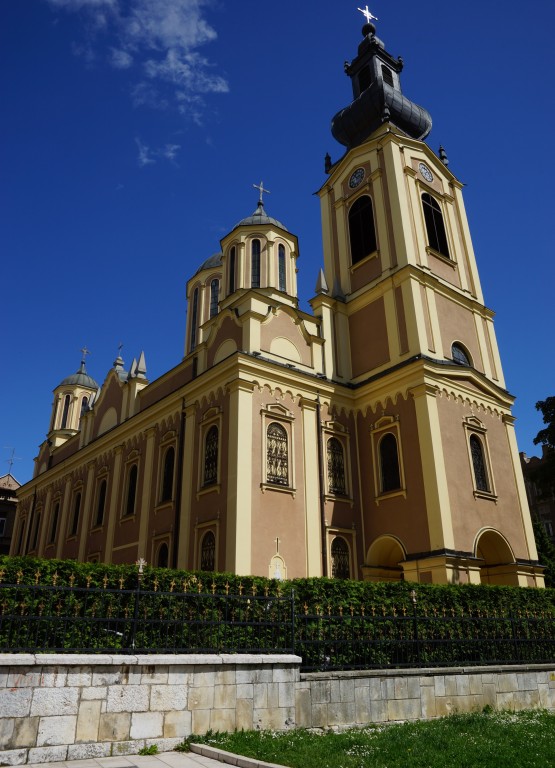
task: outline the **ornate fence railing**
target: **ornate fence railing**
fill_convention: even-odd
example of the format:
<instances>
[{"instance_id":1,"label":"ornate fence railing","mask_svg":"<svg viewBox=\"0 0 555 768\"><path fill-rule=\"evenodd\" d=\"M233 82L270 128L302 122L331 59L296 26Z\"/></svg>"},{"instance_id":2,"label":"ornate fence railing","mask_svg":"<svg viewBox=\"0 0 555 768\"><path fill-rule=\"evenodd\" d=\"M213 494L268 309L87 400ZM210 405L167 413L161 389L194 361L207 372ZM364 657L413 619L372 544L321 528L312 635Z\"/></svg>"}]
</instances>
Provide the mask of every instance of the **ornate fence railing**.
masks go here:
<instances>
[{"instance_id":1,"label":"ornate fence railing","mask_svg":"<svg viewBox=\"0 0 555 768\"><path fill-rule=\"evenodd\" d=\"M302 657L302 671L531 663L555 662L555 615L549 612L531 613L420 611L415 601L401 609L358 606L334 609L332 605L298 608L293 590L285 596L278 587L276 594L258 594L254 586L249 593L231 594L227 584L224 592L206 592L199 581L195 589L187 582L168 591L142 588L139 578L136 588L85 586L46 584L0 584L0 652L175 653L295 653Z\"/></svg>"}]
</instances>

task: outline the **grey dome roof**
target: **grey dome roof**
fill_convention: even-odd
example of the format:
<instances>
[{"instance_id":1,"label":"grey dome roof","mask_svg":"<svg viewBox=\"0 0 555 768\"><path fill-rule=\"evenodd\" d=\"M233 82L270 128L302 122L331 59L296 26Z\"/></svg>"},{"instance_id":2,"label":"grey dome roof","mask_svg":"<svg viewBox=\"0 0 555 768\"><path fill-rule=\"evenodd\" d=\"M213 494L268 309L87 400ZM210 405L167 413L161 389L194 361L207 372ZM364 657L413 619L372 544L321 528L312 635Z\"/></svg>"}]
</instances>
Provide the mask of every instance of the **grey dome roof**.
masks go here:
<instances>
[{"instance_id":1,"label":"grey dome roof","mask_svg":"<svg viewBox=\"0 0 555 768\"><path fill-rule=\"evenodd\" d=\"M84 360L81 362L80 369L75 373L65 378L59 386L79 386L98 390L99 386L95 380L87 374Z\"/></svg>"},{"instance_id":2,"label":"grey dome roof","mask_svg":"<svg viewBox=\"0 0 555 768\"><path fill-rule=\"evenodd\" d=\"M214 254L204 261L197 270L195 274L197 274L207 269L210 269L218 267L222 265L222 253L220 252L215 254Z\"/></svg>"},{"instance_id":3,"label":"grey dome roof","mask_svg":"<svg viewBox=\"0 0 555 768\"><path fill-rule=\"evenodd\" d=\"M274 225L286 231L288 231L286 227L281 222L274 218L267 215L264 208L262 201L259 201L256 209L252 215L243 219L236 224L235 228L244 225Z\"/></svg>"}]
</instances>

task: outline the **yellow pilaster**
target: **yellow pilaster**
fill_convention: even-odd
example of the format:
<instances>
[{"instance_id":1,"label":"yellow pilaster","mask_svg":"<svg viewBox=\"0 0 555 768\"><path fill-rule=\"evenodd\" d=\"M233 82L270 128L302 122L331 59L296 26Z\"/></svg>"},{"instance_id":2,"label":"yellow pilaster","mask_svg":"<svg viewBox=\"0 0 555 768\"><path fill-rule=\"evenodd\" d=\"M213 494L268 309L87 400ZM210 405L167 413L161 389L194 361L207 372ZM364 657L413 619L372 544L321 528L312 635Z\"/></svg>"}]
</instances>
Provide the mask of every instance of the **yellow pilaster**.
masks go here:
<instances>
[{"instance_id":1,"label":"yellow pilaster","mask_svg":"<svg viewBox=\"0 0 555 768\"><path fill-rule=\"evenodd\" d=\"M81 528L81 533L79 541L79 546L78 561L83 562L85 558L85 550L88 539L88 532L90 529L91 508L93 503L94 489L94 474L96 464L94 460L87 464L87 479L84 497L83 512Z\"/></svg>"},{"instance_id":2,"label":"yellow pilaster","mask_svg":"<svg viewBox=\"0 0 555 768\"><path fill-rule=\"evenodd\" d=\"M51 510L52 488L50 487L47 491L46 498L43 510L43 516L41 524L40 535L37 551L38 557L42 557L44 552L48 528L50 523Z\"/></svg>"},{"instance_id":3,"label":"yellow pilaster","mask_svg":"<svg viewBox=\"0 0 555 768\"><path fill-rule=\"evenodd\" d=\"M65 484L63 505L62 508L62 513L57 535L56 558L61 558L64 544L67 536L67 531L68 517L71 493L72 485L71 477L68 477Z\"/></svg>"},{"instance_id":4,"label":"yellow pilaster","mask_svg":"<svg viewBox=\"0 0 555 768\"><path fill-rule=\"evenodd\" d=\"M533 529L519 456L514 427L515 418L509 415L504 415L503 420L505 426L513 468L515 483L517 490L523 528L528 551L528 559L533 560L537 560L538 556Z\"/></svg>"},{"instance_id":5,"label":"yellow pilaster","mask_svg":"<svg viewBox=\"0 0 555 768\"><path fill-rule=\"evenodd\" d=\"M422 469L424 484L431 550L445 549L455 549L450 503L436 397L438 389L428 384L423 384L410 390L415 402Z\"/></svg>"},{"instance_id":6,"label":"yellow pilaster","mask_svg":"<svg viewBox=\"0 0 555 768\"><path fill-rule=\"evenodd\" d=\"M322 575L322 549L320 516L319 493L320 484L319 477L318 454L316 447L320 438L317 422L317 403L311 400L301 399L303 434L303 460L305 485L305 529L306 551L306 577L317 577Z\"/></svg>"},{"instance_id":7,"label":"yellow pilaster","mask_svg":"<svg viewBox=\"0 0 555 768\"><path fill-rule=\"evenodd\" d=\"M123 446L119 445L114 448L114 464L111 487L109 510L107 520L107 524L106 547L103 560L107 562L112 562L112 555L115 529L116 523L120 516L120 510L118 506L118 498L120 490L120 481L122 462Z\"/></svg>"},{"instance_id":8,"label":"yellow pilaster","mask_svg":"<svg viewBox=\"0 0 555 768\"><path fill-rule=\"evenodd\" d=\"M236 380L230 385L229 412L228 467L228 487L226 533L226 557L225 570L248 576L251 572L252 467L252 395L254 386L251 382Z\"/></svg>"},{"instance_id":9,"label":"yellow pilaster","mask_svg":"<svg viewBox=\"0 0 555 768\"><path fill-rule=\"evenodd\" d=\"M140 510L139 535L138 556L147 559L148 537L148 527L153 478L153 471L154 461L153 461L156 430L155 426L145 430L146 438L145 459L143 473L143 483Z\"/></svg>"},{"instance_id":10,"label":"yellow pilaster","mask_svg":"<svg viewBox=\"0 0 555 768\"><path fill-rule=\"evenodd\" d=\"M174 542L174 546L177 547L177 567L182 570L193 566L188 561L188 550L191 534L191 511L193 488L198 480L193 476L196 417L196 408L193 404L185 408L185 427L183 457L181 472L181 503L179 513L180 518L179 527L179 540Z\"/></svg>"}]
</instances>

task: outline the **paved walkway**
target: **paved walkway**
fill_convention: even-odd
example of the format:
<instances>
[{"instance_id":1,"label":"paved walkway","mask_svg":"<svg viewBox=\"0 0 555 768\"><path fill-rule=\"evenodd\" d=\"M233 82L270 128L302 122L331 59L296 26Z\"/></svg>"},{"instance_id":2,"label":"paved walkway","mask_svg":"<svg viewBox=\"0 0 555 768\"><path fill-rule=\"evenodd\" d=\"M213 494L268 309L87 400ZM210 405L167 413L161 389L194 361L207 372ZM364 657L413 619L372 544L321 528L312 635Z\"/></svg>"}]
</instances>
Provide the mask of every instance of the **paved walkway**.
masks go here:
<instances>
[{"instance_id":1,"label":"paved walkway","mask_svg":"<svg viewBox=\"0 0 555 768\"><path fill-rule=\"evenodd\" d=\"M284 768L284 767L236 755L205 745L198 745L192 744L192 752L166 752L155 755L129 755L114 757L94 758L78 760L68 760L50 764L55 768L222 768L223 763L231 764L240 768ZM23 768L44 768L44 763L28 763Z\"/></svg>"}]
</instances>

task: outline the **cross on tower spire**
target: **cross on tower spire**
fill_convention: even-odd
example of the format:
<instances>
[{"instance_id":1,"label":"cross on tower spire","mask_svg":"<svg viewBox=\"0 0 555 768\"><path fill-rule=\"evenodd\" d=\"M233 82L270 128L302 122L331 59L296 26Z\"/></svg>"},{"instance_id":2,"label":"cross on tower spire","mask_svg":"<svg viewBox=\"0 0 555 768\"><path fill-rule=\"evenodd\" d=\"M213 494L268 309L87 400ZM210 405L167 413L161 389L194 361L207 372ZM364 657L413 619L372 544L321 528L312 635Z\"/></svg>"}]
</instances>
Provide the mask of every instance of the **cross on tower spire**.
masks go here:
<instances>
[{"instance_id":1,"label":"cross on tower spire","mask_svg":"<svg viewBox=\"0 0 555 768\"><path fill-rule=\"evenodd\" d=\"M253 184L253 187L259 190L259 202L258 200L259 205L263 205L263 193L271 194L271 192L263 187L263 182L261 181L259 185L257 185Z\"/></svg>"},{"instance_id":2,"label":"cross on tower spire","mask_svg":"<svg viewBox=\"0 0 555 768\"><path fill-rule=\"evenodd\" d=\"M374 16L369 10L368 5L366 5L364 9L360 8L356 9L361 12L365 17L367 23L370 23L372 19L377 20L378 20L378 17Z\"/></svg>"},{"instance_id":3,"label":"cross on tower spire","mask_svg":"<svg viewBox=\"0 0 555 768\"><path fill-rule=\"evenodd\" d=\"M86 356L90 354L90 352L86 346L86 344L81 350L82 355L83 359L83 362L85 362Z\"/></svg>"}]
</instances>

